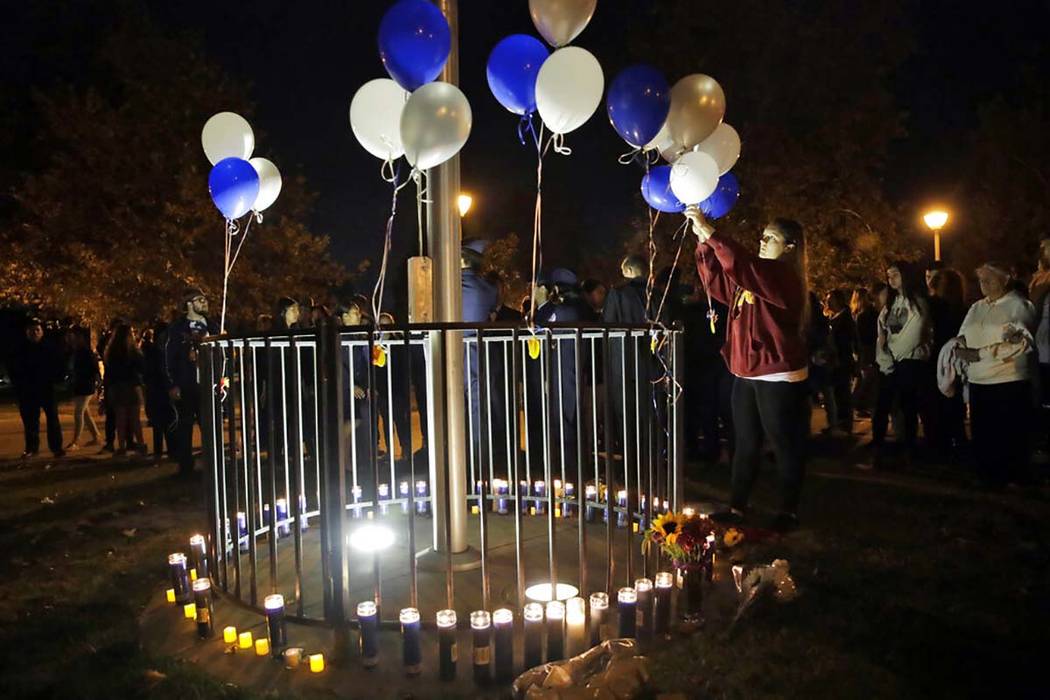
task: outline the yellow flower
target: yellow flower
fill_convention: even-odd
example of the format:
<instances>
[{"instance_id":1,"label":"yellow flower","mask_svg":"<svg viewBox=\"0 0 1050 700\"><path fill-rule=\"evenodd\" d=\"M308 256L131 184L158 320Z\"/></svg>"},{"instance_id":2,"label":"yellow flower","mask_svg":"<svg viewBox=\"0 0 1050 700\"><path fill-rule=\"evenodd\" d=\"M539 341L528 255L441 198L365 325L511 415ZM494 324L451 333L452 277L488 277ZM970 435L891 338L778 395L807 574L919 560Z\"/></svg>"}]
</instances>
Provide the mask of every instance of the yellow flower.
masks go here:
<instances>
[{"instance_id":1,"label":"yellow flower","mask_svg":"<svg viewBox=\"0 0 1050 700\"><path fill-rule=\"evenodd\" d=\"M668 513L657 516L653 522L652 528L656 536L670 544L674 543L685 520L684 516L669 511Z\"/></svg>"},{"instance_id":2,"label":"yellow flower","mask_svg":"<svg viewBox=\"0 0 1050 700\"><path fill-rule=\"evenodd\" d=\"M735 528L729 528L725 533L723 539L724 542L727 547L733 547L740 543L744 538L744 534Z\"/></svg>"}]
</instances>

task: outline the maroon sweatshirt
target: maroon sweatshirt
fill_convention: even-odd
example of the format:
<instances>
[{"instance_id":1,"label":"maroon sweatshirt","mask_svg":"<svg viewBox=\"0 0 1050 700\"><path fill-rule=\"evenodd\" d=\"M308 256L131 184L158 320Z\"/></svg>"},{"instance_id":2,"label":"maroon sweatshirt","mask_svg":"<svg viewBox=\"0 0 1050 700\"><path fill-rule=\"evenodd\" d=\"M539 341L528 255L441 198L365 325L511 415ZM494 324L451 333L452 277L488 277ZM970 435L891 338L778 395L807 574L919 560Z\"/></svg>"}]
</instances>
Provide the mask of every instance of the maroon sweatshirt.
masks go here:
<instances>
[{"instance_id":1,"label":"maroon sweatshirt","mask_svg":"<svg viewBox=\"0 0 1050 700\"><path fill-rule=\"evenodd\" d=\"M714 235L705 243L697 246L696 257L698 273L712 296L729 307L726 341L722 351L732 374L746 378L799 370L807 367L808 360L804 337L800 330L805 293L803 285L791 264L784 261L761 259L731 239Z\"/></svg>"}]
</instances>

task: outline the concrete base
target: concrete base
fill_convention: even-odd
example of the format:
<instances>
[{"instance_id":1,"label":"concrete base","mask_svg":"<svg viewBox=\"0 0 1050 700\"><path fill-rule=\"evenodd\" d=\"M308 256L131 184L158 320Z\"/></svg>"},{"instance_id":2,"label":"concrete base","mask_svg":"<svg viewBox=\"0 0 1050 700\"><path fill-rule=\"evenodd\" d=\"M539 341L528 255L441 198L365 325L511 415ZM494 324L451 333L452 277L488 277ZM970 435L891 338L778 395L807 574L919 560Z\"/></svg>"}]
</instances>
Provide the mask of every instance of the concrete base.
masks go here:
<instances>
[{"instance_id":1,"label":"concrete base","mask_svg":"<svg viewBox=\"0 0 1050 700\"><path fill-rule=\"evenodd\" d=\"M447 571L448 565L448 554L437 550L432 547L429 547L416 553L417 568L421 571L442 573ZM481 568L481 555L480 551L468 545L467 549L462 552L452 554L452 572L458 572L470 571Z\"/></svg>"}]
</instances>

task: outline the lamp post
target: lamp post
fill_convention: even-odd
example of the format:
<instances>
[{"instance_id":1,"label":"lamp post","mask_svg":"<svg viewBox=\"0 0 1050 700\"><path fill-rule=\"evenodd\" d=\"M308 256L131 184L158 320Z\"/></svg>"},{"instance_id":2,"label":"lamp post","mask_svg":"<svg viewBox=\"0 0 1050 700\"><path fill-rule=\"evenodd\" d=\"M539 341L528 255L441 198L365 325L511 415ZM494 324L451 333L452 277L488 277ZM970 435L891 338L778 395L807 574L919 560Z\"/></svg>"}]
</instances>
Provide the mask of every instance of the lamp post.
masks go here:
<instances>
[{"instance_id":1,"label":"lamp post","mask_svg":"<svg viewBox=\"0 0 1050 700\"><path fill-rule=\"evenodd\" d=\"M948 212L938 209L928 211L924 214L923 219L926 226L933 232L934 240L934 253L935 261L941 261L940 238L940 231L945 225L949 218Z\"/></svg>"}]
</instances>

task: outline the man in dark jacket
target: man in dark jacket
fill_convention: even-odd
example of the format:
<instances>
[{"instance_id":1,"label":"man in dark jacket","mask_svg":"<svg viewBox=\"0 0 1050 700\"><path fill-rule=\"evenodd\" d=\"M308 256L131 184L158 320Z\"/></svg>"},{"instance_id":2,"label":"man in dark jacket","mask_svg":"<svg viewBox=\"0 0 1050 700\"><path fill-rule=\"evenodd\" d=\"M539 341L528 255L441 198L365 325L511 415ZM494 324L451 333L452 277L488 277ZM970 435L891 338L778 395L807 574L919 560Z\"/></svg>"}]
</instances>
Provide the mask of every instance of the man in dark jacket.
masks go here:
<instances>
[{"instance_id":1,"label":"man in dark jacket","mask_svg":"<svg viewBox=\"0 0 1050 700\"><path fill-rule=\"evenodd\" d=\"M51 349L43 341L44 336L43 327L39 320L31 319L25 329L25 338L15 350L10 365L11 375L23 425L25 446L23 457L27 459L39 452L40 412L44 412L46 419L48 445L55 457L62 457L65 453L62 447L62 432L53 385L60 373L60 363Z\"/></svg>"},{"instance_id":2,"label":"man in dark jacket","mask_svg":"<svg viewBox=\"0 0 1050 700\"><path fill-rule=\"evenodd\" d=\"M646 350L630 349L639 343L638 339L631 339L629 333L624 336L610 339L609 365L609 398L614 419L611 434L614 447L618 451L623 448L621 443L625 434L632 441L637 434L635 418L638 411L636 397L639 375L648 377L649 371L647 365L650 355ZM637 325L647 323L646 296L647 263L638 255L627 255L621 263L621 272L626 281L608 292L603 309L602 317L605 323L615 325ZM636 373L634 364L636 356L640 364ZM633 450L630 444L625 450L629 453Z\"/></svg>"},{"instance_id":3,"label":"man in dark jacket","mask_svg":"<svg viewBox=\"0 0 1050 700\"><path fill-rule=\"evenodd\" d=\"M206 317L209 308L207 298L199 288L188 289L183 298L185 314L169 326L164 341L164 378L172 408L172 425L168 437L170 450L174 453L179 465L179 476L186 478L192 476L194 465L192 445L194 424L200 421L201 388L199 384L197 362L200 339L212 332Z\"/></svg>"}]
</instances>

